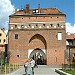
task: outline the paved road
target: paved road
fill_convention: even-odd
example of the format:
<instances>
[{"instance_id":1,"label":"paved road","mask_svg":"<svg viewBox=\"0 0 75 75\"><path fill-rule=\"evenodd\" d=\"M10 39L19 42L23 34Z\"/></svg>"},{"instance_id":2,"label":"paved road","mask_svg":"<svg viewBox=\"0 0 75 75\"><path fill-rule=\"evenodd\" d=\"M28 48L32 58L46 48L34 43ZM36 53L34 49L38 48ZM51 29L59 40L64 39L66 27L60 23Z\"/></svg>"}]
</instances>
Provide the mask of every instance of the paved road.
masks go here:
<instances>
[{"instance_id":1,"label":"paved road","mask_svg":"<svg viewBox=\"0 0 75 75\"><path fill-rule=\"evenodd\" d=\"M34 71L34 75L60 75L55 72L55 68L50 66L42 65L43 66L38 66L38 68L35 68ZM10 74L6 74L9 75L25 75L24 71L24 67L22 65L19 69Z\"/></svg>"}]
</instances>

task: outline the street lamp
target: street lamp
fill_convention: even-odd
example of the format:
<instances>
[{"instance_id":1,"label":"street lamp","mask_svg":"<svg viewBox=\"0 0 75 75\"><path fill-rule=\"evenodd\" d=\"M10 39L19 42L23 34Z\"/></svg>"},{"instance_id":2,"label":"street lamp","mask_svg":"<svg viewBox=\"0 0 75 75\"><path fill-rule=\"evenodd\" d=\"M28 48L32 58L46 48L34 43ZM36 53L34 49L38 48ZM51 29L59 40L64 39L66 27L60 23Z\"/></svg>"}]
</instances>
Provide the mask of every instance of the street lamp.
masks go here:
<instances>
[{"instance_id":1,"label":"street lamp","mask_svg":"<svg viewBox=\"0 0 75 75\"><path fill-rule=\"evenodd\" d=\"M70 64L70 46L69 48L69 66Z\"/></svg>"}]
</instances>

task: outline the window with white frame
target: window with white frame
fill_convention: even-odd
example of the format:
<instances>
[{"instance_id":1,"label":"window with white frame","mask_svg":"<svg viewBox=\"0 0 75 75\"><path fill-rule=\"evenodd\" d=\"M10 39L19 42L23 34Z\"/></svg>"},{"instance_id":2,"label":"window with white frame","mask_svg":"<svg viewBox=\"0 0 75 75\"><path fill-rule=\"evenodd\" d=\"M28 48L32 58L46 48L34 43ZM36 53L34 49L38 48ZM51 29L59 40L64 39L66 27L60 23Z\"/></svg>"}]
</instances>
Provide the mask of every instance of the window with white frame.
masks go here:
<instances>
[{"instance_id":1,"label":"window with white frame","mask_svg":"<svg viewBox=\"0 0 75 75\"><path fill-rule=\"evenodd\" d=\"M58 37L57 35L58 40L62 40L62 32L58 32Z\"/></svg>"}]
</instances>

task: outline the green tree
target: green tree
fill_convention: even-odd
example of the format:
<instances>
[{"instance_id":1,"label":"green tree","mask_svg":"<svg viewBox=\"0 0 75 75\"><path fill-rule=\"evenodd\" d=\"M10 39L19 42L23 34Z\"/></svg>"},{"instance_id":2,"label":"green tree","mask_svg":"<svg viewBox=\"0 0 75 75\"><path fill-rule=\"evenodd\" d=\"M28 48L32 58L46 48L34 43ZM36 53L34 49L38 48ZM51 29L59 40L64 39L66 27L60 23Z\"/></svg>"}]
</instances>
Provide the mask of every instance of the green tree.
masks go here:
<instances>
[{"instance_id":1,"label":"green tree","mask_svg":"<svg viewBox=\"0 0 75 75\"><path fill-rule=\"evenodd\" d=\"M5 52L1 51L3 52L0 52L0 65L4 65L5 63Z\"/></svg>"}]
</instances>

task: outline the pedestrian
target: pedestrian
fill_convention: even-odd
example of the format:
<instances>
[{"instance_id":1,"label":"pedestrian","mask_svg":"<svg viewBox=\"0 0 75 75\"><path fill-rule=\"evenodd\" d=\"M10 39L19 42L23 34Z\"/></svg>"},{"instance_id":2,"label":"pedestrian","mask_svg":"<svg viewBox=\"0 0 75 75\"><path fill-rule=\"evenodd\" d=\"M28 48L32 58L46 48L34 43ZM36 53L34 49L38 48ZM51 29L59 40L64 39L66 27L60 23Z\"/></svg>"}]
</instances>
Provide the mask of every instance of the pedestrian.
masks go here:
<instances>
[{"instance_id":1,"label":"pedestrian","mask_svg":"<svg viewBox=\"0 0 75 75\"><path fill-rule=\"evenodd\" d=\"M37 59L35 62L35 66L33 66L38 68L37 63Z\"/></svg>"},{"instance_id":2,"label":"pedestrian","mask_svg":"<svg viewBox=\"0 0 75 75\"><path fill-rule=\"evenodd\" d=\"M30 75L34 75L34 70L35 62L31 57L30 62Z\"/></svg>"},{"instance_id":3,"label":"pedestrian","mask_svg":"<svg viewBox=\"0 0 75 75\"><path fill-rule=\"evenodd\" d=\"M28 75L28 60L27 60L24 65L25 69L25 75Z\"/></svg>"}]
</instances>

